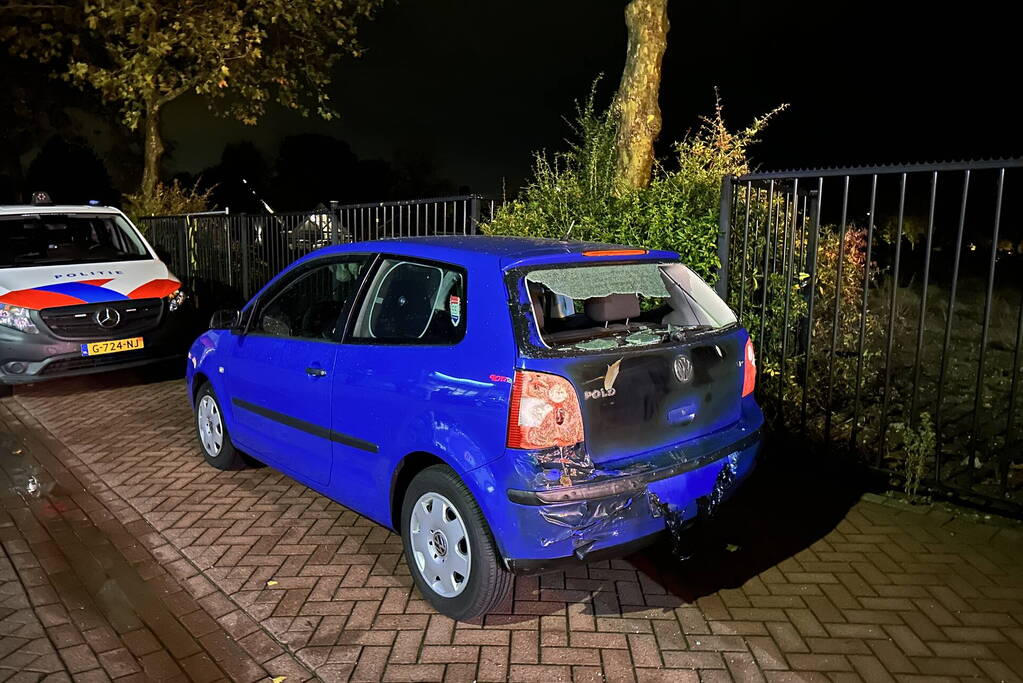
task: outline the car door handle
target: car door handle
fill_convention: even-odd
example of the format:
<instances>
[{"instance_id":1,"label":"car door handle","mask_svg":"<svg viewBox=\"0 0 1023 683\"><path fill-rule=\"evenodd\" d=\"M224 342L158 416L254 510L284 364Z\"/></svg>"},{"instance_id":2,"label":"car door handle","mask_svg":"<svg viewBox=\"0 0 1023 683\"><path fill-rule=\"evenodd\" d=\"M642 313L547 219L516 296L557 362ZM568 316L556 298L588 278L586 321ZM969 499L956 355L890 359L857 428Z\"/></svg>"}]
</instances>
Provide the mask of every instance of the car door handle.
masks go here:
<instances>
[{"instance_id":1,"label":"car door handle","mask_svg":"<svg viewBox=\"0 0 1023 683\"><path fill-rule=\"evenodd\" d=\"M325 369L316 367L307 367L305 370L306 374L312 377L319 377L326 376L327 372Z\"/></svg>"}]
</instances>

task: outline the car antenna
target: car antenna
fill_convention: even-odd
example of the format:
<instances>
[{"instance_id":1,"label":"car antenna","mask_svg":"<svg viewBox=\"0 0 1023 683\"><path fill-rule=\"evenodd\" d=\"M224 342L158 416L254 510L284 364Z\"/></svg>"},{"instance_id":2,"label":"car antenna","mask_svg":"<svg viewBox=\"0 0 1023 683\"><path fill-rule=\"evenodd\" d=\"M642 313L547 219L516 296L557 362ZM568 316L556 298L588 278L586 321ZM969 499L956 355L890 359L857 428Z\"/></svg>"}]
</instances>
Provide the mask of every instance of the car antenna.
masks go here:
<instances>
[{"instance_id":1,"label":"car antenna","mask_svg":"<svg viewBox=\"0 0 1023 683\"><path fill-rule=\"evenodd\" d=\"M254 198L263 205L263 206L269 214L274 215L275 213L268 203L259 196L245 178L241 177L242 183L247 187Z\"/></svg>"}]
</instances>

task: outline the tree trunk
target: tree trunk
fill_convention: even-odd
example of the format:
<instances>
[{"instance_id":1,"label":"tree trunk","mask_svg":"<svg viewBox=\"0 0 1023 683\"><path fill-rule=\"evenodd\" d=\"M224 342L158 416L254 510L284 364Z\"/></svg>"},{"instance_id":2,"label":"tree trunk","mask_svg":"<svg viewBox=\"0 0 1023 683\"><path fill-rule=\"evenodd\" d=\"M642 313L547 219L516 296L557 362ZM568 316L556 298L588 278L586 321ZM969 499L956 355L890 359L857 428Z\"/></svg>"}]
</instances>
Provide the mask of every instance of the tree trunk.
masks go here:
<instances>
[{"instance_id":1,"label":"tree trunk","mask_svg":"<svg viewBox=\"0 0 1023 683\"><path fill-rule=\"evenodd\" d=\"M669 24L667 16L667 0L631 0L624 11L628 33L628 44L626 62L617 96L620 117L616 143L616 173L618 181L626 188L643 188L650 182L654 159L654 143L660 131L662 121L658 100L663 56L666 49Z\"/></svg>"},{"instance_id":2,"label":"tree trunk","mask_svg":"<svg viewBox=\"0 0 1023 683\"><path fill-rule=\"evenodd\" d=\"M144 125L144 161L141 193L144 198L151 198L155 195L156 187L159 181L159 172L164 150L160 121L161 106L154 103L147 107L147 114Z\"/></svg>"}]
</instances>

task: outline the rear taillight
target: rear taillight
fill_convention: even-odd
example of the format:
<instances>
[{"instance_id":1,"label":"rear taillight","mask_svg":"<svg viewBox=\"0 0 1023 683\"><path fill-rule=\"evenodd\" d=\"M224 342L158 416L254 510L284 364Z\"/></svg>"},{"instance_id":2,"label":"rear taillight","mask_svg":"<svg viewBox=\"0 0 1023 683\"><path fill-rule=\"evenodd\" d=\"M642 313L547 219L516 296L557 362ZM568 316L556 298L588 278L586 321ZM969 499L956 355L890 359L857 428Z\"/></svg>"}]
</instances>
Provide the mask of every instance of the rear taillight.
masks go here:
<instances>
[{"instance_id":1,"label":"rear taillight","mask_svg":"<svg viewBox=\"0 0 1023 683\"><path fill-rule=\"evenodd\" d=\"M559 446L571 446L583 441L583 424L575 387L566 379L557 375L527 371L516 371L511 399L507 442L508 448L541 449Z\"/></svg>"},{"instance_id":2,"label":"rear taillight","mask_svg":"<svg viewBox=\"0 0 1023 683\"><path fill-rule=\"evenodd\" d=\"M744 380L743 385L742 398L752 394L755 388L756 376L756 361L753 343L751 339L747 339L744 354L745 359L744 366Z\"/></svg>"}]
</instances>

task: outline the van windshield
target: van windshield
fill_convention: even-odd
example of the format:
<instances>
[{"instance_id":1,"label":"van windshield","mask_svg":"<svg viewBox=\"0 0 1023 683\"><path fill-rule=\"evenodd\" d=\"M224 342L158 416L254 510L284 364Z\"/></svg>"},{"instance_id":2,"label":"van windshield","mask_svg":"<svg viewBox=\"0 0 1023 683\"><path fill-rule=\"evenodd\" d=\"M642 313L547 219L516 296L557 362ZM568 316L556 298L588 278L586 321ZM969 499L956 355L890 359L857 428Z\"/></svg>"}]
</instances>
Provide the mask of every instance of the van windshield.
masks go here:
<instances>
[{"instance_id":1,"label":"van windshield","mask_svg":"<svg viewBox=\"0 0 1023 683\"><path fill-rule=\"evenodd\" d=\"M11 216L0 216L0 268L138 260L151 258L139 236L123 218L115 214L31 214Z\"/></svg>"},{"instance_id":2,"label":"van windshield","mask_svg":"<svg viewBox=\"0 0 1023 683\"><path fill-rule=\"evenodd\" d=\"M691 335L718 330L736 324L736 316L712 289L689 268L678 262L651 262L629 264L569 266L531 270L524 274L524 284L530 298L533 317L542 342L548 347L562 349L597 350L683 341Z\"/></svg>"}]
</instances>

